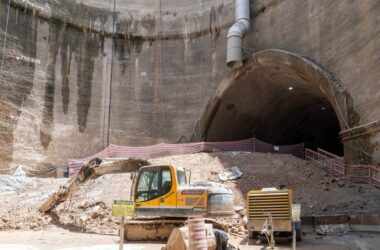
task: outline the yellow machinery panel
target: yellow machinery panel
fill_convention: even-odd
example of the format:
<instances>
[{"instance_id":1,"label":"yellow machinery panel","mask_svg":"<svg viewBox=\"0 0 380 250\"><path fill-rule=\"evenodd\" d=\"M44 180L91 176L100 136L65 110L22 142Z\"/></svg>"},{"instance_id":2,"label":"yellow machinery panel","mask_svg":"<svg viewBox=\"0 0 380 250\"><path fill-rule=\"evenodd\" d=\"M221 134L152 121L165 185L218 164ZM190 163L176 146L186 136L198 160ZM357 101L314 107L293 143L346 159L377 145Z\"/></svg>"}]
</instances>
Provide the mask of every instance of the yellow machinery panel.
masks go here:
<instances>
[{"instance_id":1,"label":"yellow machinery panel","mask_svg":"<svg viewBox=\"0 0 380 250\"><path fill-rule=\"evenodd\" d=\"M253 190L248 193L247 201L248 221L248 227L249 231L254 232L260 232L262 229L264 224L270 215L272 218L274 231L281 232L292 232L292 191L288 189L280 190L270 188L270 189Z\"/></svg>"},{"instance_id":2,"label":"yellow machinery panel","mask_svg":"<svg viewBox=\"0 0 380 250\"><path fill-rule=\"evenodd\" d=\"M207 206L207 202L208 194L206 190L193 190L189 189L191 190L186 190L178 191L178 207L199 208L206 208Z\"/></svg>"}]
</instances>

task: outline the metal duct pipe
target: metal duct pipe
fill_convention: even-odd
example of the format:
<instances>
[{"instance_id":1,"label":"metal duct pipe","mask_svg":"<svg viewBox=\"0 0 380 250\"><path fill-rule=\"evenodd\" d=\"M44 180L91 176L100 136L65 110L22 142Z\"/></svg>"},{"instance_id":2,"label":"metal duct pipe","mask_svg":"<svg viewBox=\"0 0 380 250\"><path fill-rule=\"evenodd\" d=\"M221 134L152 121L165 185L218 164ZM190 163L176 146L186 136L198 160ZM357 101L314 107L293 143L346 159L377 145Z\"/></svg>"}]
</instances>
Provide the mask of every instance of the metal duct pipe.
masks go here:
<instances>
[{"instance_id":1,"label":"metal duct pipe","mask_svg":"<svg viewBox=\"0 0 380 250\"><path fill-rule=\"evenodd\" d=\"M242 40L245 34L249 30L250 24L250 0L235 0L235 23L231 27L228 32L227 39L227 61L226 59L227 66L232 67L240 66L242 63Z\"/></svg>"}]
</instances>

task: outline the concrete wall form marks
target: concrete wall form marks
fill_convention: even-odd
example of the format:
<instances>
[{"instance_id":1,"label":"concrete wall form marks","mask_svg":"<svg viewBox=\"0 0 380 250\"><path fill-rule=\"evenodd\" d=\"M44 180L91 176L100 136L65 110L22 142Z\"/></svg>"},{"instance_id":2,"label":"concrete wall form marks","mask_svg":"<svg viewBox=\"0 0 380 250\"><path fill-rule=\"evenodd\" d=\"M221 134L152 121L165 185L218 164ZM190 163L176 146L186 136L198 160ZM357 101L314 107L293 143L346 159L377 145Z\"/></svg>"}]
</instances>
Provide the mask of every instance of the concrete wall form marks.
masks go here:
<instances>
[{"instance_id":1,"label":"concrete wall form marks","mask_svg":"<svg viewBox=\"0 0 380 250\"><path fill-rule=\"evenodd\" d=\"M0 150L0 168L22 164L41 167L47 164L63 165L68 158L85 156L100 150L107 142L131 145L146 145L163 141L168 142L190 140L209 99L214 96L222 79L231 74L225 65L225 55L227 29L234 21L234 0L173 0L149 1L133 0L117 1L116 16L113 12L113 1L85 0L79 6L70 0L54 1L22 0L12 0L5 52L5 63L0 75L0 141L4 145ZM378 0L352 1L335 1L258 0L251 3L251 18L255 19L244 43L245 52L249 52L270 49L281 49L310 58L320 64L341 81L341 88L348 93L347 107L348 121L350 127L373 121L380 118L378 81L380 77L378 69L379 60L380 28L377 22L380 5ZM360 148L367 153L358 153L353 159L369 158L380 162L380 135L373 134L346 144L353 148ZM3 44L8 1L0 1L0 44Z\"/></svg>"}]
</instances>

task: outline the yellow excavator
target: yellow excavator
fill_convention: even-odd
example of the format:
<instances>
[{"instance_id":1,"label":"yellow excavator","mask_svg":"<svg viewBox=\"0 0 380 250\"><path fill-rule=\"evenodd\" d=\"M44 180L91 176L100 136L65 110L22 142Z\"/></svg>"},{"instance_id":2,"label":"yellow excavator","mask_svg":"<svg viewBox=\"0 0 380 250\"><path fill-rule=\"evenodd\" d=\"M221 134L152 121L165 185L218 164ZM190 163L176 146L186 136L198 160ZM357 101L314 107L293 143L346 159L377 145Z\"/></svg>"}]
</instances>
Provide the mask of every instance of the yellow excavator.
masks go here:
<instances>
[{"instance_id":1,"label":"yellow excavator","mask_svg":"<svg viewBox=\"0 0 380 250\"><path fill-rule=\"evenodd\" d=\"M126 222L125 233L126 240L149 240L166 239L174 228L181 226L189 216L202 215L207 218L212 223L218 226L216 222L213 218L219 216L227 216L233 214L233 195L231 191L220 184L207 182L190 183L191 173L183 168L168 165L152 166L146 161L133 159L112 161L108 162L100 159L93 159L83 166L77 175L72 178L65 187L61 187L59 191L53 194L40 208L40 212L45 213L50 213L59 204L63 202L78 189L80 185L90 179L95 178L104 174L115 173L128 172L132 173L132 182L131 199L134 203L135 207L135 217Z\"/></svg>"},{"instance_id":2,"label":"yellow excavator","mask_svg":"<svg viewBox=\"0 0 380 250\"><path fill-rule=\"evenodd\" d=\"M220 184L207 182L190 183L191 172L179 167L168 165L160 166L147 166L140 168L137 174L133 178L132 199L135 204L135 218L126 222L125 237L131 240L145 240L166 239L174 228L181 226L189 216L201 215L205 217L217 227L216 222L211 219L220 216L228 216L233 214L233 196L232 192Z\"/></svg>"},{"instance_id":3,"label":"yellow excavator","mask_svg":"<svg viewBox=\"0 0 380 250\"><path fill-rule=\"evenodd\" d=\"M138 175L134 182L132 198L134 199L136 215L140 217L155 215L165 217L185 217L198 214L209 215L223 215L232 213L233 203L232 192L222 186L215 183L196 183L190 184L190 177L186 173L185 169L169 165L162 166L147 166L142 168L138 171Z\"/></svg>"}]
</instances>

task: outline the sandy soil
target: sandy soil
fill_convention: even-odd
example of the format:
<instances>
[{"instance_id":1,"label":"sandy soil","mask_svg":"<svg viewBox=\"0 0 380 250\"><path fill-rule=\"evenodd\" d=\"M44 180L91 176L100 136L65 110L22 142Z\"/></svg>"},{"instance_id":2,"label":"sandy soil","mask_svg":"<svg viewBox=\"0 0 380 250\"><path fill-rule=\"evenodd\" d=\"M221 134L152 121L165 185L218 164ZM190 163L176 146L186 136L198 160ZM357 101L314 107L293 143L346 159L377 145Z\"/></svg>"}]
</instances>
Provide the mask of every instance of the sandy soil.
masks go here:
<instances>
[{"instance_id":1,"label":"sandy soil","mask_svg":"<svg viewBox=\"0 0 380 250\"><path fill-rule=\"evenodd\" d=\"M211 180L218 181L218 174L226 168L230 168L236 166L240 168L243 173L242 178L234 182L225 183L226 185L233 189L236 195L236 202L244 205L244 198L247 192L253 188L272 187L287 187L293 189L295 197L295 202L302 204L302 215L330 215L352 213L363 213L380 212L380 190L369 185L365 185L351 184L343 180L331 177L324 171L311 163L295 157L291 155L287 155L241 152L226 152L222 153L202 153L191 155L174 156L155 159L150 160L155 164L170 164L192 169L193 180Z\"/></svg>"},{"instance_id":2,"label":"sandy soil","mask_svg":"<svg viewBox=\"0 0 380 250\"><path fill-rule=\"evenodd\" d=\"M226 168L236 166L240 168L243 173L242 178L236 181L224 183L234 191L237 205L244 205L245 194L251 189L261 187L288 187L294 190L295 202L302 203L302 215L327 215L361 213L380 213L380 190L368 185L355 185L329 176L322 170L313 164L289 155L280 155L240 152L226 152L224 153L203 153L165 157L150 160L152 164L171 164L187 168L192 170L192 181L199 181L204 180L219 181L218 174ZM113 200L129 198L131 181L130 174L116 174L112 175L106 175L90 181L83 186L68 200L57 208L57 212L59 221L51 221L50 217L38 215L37 209L50 193L54 191L67 180L61 179L28 178L24 186L17 184L17 191L11 192L0 192L0 199L3 204L0 208L0 231L12 229L37 230L43 229L54 223L73 230L105 234L116 234L118 227L118 219L111 216L110 209Z\"/></svg>"},{"instance_id":3,"label":"sandy soil","mask_svg":"<svg viewBox=\"0 0 380 250\"><path fill-rule=\"evenodd\" d=\"M112 250L117 250L119 245L119 237L111 235L103 235L79 233L75 233L55 227L49 227L42 231L16 231L0 232L0 250ZM164 245L159 243L150 244L148 243L126 243L124 249L129 250L159 250Z\"/></svg>"},{"instance_id":4,"label":"sandy soil","mask_svg":"<svg viewBox=\"0 0 380 250\"><path fill-rule=\"evenodd\" d=\"M116 236L76 233L71 232L58 228L50 227L44 231L16 231L0 232L0 250L118 250L118 237ZM297 249L302 250L377 250L380 245L380 237L378 234L358 233L351 233L341 236L335 236L321 237L313 234L309 234L305 236L303 241L297 245ZM160 250L164 243L126 243L123 249L130 250ZM251 242L240 246L241 250L258 250L267 249L262 245L257 245ZM291 249L290 243L279 242L277 246L277 250L287 250Z\"/></svg>"}]
</instances>

